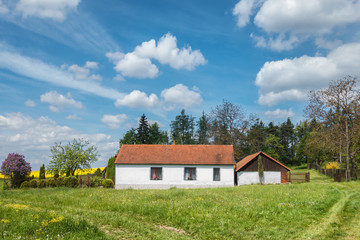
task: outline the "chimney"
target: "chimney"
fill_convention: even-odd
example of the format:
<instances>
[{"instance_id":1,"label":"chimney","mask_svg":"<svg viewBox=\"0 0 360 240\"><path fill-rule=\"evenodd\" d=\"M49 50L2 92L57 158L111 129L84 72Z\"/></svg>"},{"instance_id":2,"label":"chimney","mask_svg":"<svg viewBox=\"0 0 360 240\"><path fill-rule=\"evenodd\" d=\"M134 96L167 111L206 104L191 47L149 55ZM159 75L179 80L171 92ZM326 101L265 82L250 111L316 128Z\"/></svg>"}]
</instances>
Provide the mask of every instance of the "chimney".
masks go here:
<instances>
[{"instance_id":1,"label":"chimney","mask_svg":"<svg viewBox=\"0 0 360 240\"><path fill-rule=\"evenodd\" d=\"M175 140L173 140L173 145L175 145Z\"/></svg>"}]
</instances>

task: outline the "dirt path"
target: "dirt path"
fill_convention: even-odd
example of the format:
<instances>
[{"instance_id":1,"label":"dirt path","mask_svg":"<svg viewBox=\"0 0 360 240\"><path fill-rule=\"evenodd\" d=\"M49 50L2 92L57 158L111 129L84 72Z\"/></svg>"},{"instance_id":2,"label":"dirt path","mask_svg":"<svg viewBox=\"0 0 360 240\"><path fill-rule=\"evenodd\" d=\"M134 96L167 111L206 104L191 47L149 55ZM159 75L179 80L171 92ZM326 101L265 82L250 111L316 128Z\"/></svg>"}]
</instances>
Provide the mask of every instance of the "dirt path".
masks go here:
<instances>
[{"instance_id":1,"label":"dirt path","mask_svg":"<svg viewBox=\"0 0 360 240\"><path fill-rule=\"evenodd\" d=\"M330 230L334 227L332 226L338 226L341 222L340 216L343 210L345 205L353 194L351 193L347 190L343 190L337 189L340 191L341 195L339 201L334 204L320 222L309 227L302 237L298 239L323 239L327 232L332 231Z\"/></svg>"}]
</instances>

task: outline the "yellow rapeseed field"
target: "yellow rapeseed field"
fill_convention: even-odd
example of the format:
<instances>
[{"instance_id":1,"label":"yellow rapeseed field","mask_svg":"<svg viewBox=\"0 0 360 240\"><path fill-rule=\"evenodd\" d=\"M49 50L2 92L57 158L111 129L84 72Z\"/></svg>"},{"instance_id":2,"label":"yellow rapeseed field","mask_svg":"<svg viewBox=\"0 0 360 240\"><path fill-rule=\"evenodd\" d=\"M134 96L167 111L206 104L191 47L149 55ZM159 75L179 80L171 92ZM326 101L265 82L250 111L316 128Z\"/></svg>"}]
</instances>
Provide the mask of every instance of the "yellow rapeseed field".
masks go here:
<instances>
[{"instance_id":1,"label":"yellow rapeseed field","mask_svg":"<svg viewBox=\"0 0 360 240\"><path fill-rule=\"evenodd\" d=\"M76 170L75 173L75 175L83 175L92 174L98 169L96 168L92 168L90 169ZM40 171L31 171L30 176L34 176L34 178L39 178L39 175ZM44 177L49 178L53 177L53 174L51 174L47 172L46 171L46 176ZM5 176L0 173L0 179L3 179L4 177ZM99 169L102 171L105 168L103 167ZM64 174L63 176L65 176Z\"/></svg>"}]
</instances>

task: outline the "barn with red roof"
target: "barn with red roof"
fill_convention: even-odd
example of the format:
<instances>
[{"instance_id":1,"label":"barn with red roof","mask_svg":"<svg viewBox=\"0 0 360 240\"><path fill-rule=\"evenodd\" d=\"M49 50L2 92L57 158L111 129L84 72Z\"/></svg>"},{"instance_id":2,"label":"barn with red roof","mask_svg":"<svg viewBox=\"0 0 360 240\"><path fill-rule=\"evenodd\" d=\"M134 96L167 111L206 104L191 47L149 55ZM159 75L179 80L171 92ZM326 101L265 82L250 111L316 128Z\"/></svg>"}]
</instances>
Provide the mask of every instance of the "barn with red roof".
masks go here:
<instances>
[{"instance_id":1,"label":"barn with red roof","mask_svg":"<svg viewBox=\"0 0 360 240\"><path fill-rule=\"evenodd\" d=\"M235 166L233 147L232 145L153 145L141 144L137 145L125 144L121 146L115 162L115 186L117 189L124 188L162 188L164 189L173 187L184 188L223 187L227 187L234 186L234 164Z\"/></svg>"},{"instance_id":2,"label":"barn with red roof","mask_svg":"<svg viewBox=\"0 0 360 240\"><path fill-rule=\"evenodd\" d=\"M283 164L276 160L270 156L263 152L259 152L254 154L253 154L246 157L241 160L236 164L235 168L237 180L237 185L255 184L260 183L259 172L259 158L261 155L261 159L263 168L263 173L262 183L269 184L283 183L287 183L287 173L292 170Z\"/></svg>"}]
</instances>

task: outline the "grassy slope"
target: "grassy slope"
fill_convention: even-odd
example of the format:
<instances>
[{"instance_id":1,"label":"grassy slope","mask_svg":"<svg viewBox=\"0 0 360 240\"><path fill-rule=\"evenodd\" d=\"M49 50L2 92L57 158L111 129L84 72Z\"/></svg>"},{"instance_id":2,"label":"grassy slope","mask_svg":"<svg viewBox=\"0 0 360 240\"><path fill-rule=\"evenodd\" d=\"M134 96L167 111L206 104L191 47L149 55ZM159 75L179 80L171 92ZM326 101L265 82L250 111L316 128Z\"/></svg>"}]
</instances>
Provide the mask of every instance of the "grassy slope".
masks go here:
<instances>
[{"instance_id":1,"label":"grassy slope","mask_svg":"<svg viewBox=\"0 0 360 240\"><path fill-rule=\"evenodd\" d=\"M258 185L213 189L135 190L91 189L45 189L0 191L0 232L4 232L0 238L12 239L18 236L29 239L40 238L79 239L89 236L93 239L235 239L358 239L360 235L360 191L358 182L336 184L327 178L311 172L312 178L311 183L286 185Z\"/></svg>"}]
</instances>

